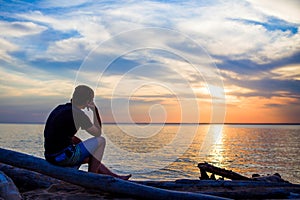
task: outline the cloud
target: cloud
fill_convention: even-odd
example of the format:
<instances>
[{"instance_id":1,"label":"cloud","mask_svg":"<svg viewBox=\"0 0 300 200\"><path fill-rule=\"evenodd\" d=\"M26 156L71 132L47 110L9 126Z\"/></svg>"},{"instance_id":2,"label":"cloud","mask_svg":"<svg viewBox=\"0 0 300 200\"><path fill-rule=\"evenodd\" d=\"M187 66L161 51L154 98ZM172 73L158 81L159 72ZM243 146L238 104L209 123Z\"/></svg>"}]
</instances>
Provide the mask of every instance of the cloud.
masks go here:
<instances>
[{"instance_id":1,"label":"cloud","mask_svg":"<svg viewBox=\"0 0 300 200\"><path fill-rule=\"evenodd\" d=\"M241 62L235 61L231 63L227 61L227 65L222 66L221 74L225 85L226 96L227 102L237 102L237 98L247 97L254 97L270 99L275 98L282 98L286 97L290 100L298 101L300 95L300 91L298 85L300 84L299 79L299 56L295 55L291 56L279 61L267 64L256 65L248 60ZM281 104L285 104L282 100Z\"/></svg>"},{"instance_id":2,"label":"cloud","mask_svg":"<svg viewBox=\"0 0 300 200\"><path fill-rule=\"evenodd\" d=\"M0 32L0 59L4 60L7 62L11 62L15 59L14 58L11 54L13 52L20 50L21 46L20 44L16 44L15 42L16 38L21 38L27 36L35 35L40 33L46 30L47 28L43 26L40 26L31 22L21 22L17 21L13 22L0 21L0 26L1 30L6 30Z\"/></svg>"},{"instance_id":3,"label":"cloud","mask_svg":"<svg viewBox=\"0 0 300 200\"><path fill-rule=\"evenodd\" d=\"M0 122L44 122L50 110L56 105L69 101L74 87L73 82L67 78L59 78L43 71L27 67L24 72L19 72L11 70L7 68L6 69L0 68L0 88L1 92L0 99L1 102L0 107Z\"/></svg>"},{"instance_id":4,"label":"cloud","mask_svg":"<svg viewBox=\"0 0 300 200\"><path fill-rule=\"evenodd\" d=\"M1 45L0 52L0 60L7 61L5 62L10 62L14 59L13 58L10 54L10 52L12 52L17 50L20 48L17 45L11 42L10 42L7 40L0 37L0 47Z\"/></svg>"},{"instance_id":5,"label":"cloud","mask_svg":"<svg viewBox=\"0 0 300 200\"><path fill-rule=\"evenodd\" d=\"M57 76L55 79L48 74L41 71L35 71L39 73L35 75L30 74L28 68L26 73L18 72L7 69L0 69L0 75L1 89L2 93L0 98L18 98L21 102L23 97L47 97L51 96L62 97L66 95L66 91L71 91L73 87L73 81L66 79L57 79Z\"/></svg>"},{"instance_id":6,"label":"cloud","mask_svg":"<svg viewBox=\"0 0 300 200\"><path fill-rule=\"evenodd\" d=\"M184 60L180 54L173 54L172 48L167 47L169 40L164 41L162 38L161 44L166 47L169 51L158 49L144 48L136 50L120 56L113 60L115 57L111 52L107 59L102 53L106 53L107 46L101 46L99 50L95 48L95 54L89 55L80 69L77 79L78 82L92 84L100 83L102 89L100 94L108 98L112 96L112 91L118 97L130 97L135 90L151 85L151 89L146 90L149 91L161 92L165 89L181 98L189 98L191 99L202 96L202 98L211 98L210 94L216 97L220 97L220 93L215 93L223 88L220 77L215 77L216 69L209 65L213 65L207 61L211 59L207 56L199 54L197 59L190 63L188 59ZM125 40L127 45L131 46L131 37L129 40ZM143 41L140 38L133 41ZM145 39L146 47L148 42L152 43ZM148 33L153 30L145 29ZM205 95L198 93L205 91ZM184 46L184 42L178 42ZM204 62L203 56L207 57ZM219 78L217 82L213 81ZM141 94L138 96L147 96ZM169 93L164 92L167 96ZM177 37L179 41L182 39ZM108 63L110 65L105 68ZM206 87L211 90L209 92ZM138 35L141 37L142 33ZM186 54L187 52L182 53Z\"/></svg>"},{"instance_id":7,"label":"cloud","mask_svg":"<svg viewBox=\"0 0 300 200\"><path fill-rule=\"evenodd\" d=\"M69 39L60 40L53 43L49 45L47 50L44 55L37 55L35 59L44 59L63 62L82 60L83 60L90 50L90 48L86 45L88 44L84 38L67 38Z\"/></svg>"},{"instance_id":8,"label":"cloud","mask_svg":"<svg viewBox=\"0 0 300 200\"><path fill-rule=\"evenodd\" d=\"M10 22L0 21L0 26L2 30L6 30L4 31L6 32L2 31L0 34L3 37L22 37L24 36L38 34L46 30L47 28L48 27L38 25L32 22L17 22L19 21Z\"/></svg>"},{"instance_id":9,"label":"cloud","mask_svg":"<svg viewBox=\"0 0 300 200\"><path fill-rule=\"evenodd\" d=\"M296 64L298 65L292 65L282 66L278 68L272 70L271 72L275 74L274 78L276 79L283 80L296 80L300 81L300 64Z\"/></svg>"},{"instance_id":10,"label":"cloud","mask_svg":"<svg viewBox=\"0 0 300 200\"><path fill-rule=\"evenodd\" d=\"M192 10L188 17L176 20L175 26L181 31L188 34L208 51L212 56L226 56L227 58L239 60L248 59L259 64L272 62L292 55L300 51L299 36L299 24L290 23L286 21L278 15L274 16L267 15L267 14L250 6L245 2L228 1L216 5L204 7L199 7L199 10ZM293 10L298 9L293 7Z\"/></svg>"},{"instance_id":11,"label":"cloud","mask_svg":"<svg viewBox=\"0 0 300 200\"><path fill-rule=\"evenodd\" d=\"M63 8L70 7L79 6L81 5L89 2L89 0L78 0L68 1L52 0L45 0L37 3L43 8Z\"/></svg>"},{"instance_id":12,"label":"cloud","mask_svg":"<svg viewBox=\"0 0 300 200\"><path fill-rule=\"evenodd\" d=\"M283 19L289 22L296 23L300 24L300 11L299 13L300 7L300 2L297 0L282 0L274 2L273 2L266 0L246 0L249 2L253 5L253 7L257 9L267 15L275 16L275 17Z\"/></svg>"},{"instance_id":13,"label":"cloud","mask_svg":"<svg viewBox=\"0 0 300 200\"><path fill-rule=\"evenodd\" d=\"M17 18L18 18L29 21L35 22L55 29L55 30L66 31L71 29L74 27L73 24L67 23L69 21L63 19L63 15L53 15L55 16L47 15L44 14L40 11L28 11L30 12L22 13L17 13L13 15Z\"/></svg>"},{"instance_id":14,"label":"cloud","mask_svg":"<svg viewBox=\"0 0 300 200\"><path fill-rule=\"evenodd\" d=\"M183 24L179 24L179 28L183 31L192 33L193 38L200 44L213 56L225 56L230 59L240 60L244 59L248 59L258 64L269 63L276 60L291 56L300 51L300 39L299 41L300 33L298 32L293 34L289 31L285 31L279 30L271 31L262 26L257 24L247 23L230 19L214 20L211 21L207 20L202 23L198 23L201 19L193 19L188 22ZM298 27L296 27L297 31Z\"/></svg>"},{"instance_id":15,"label":"cloud","mask_svg":"<svg viewBox=\"0 0 300 200\"><path fill-rule=\"evenodd\" d=\"M222 74L224 78L225 86L226 96L247 97L263 97L269 99L273 97L286 97L292 99L298 99L300 96L300 90L298 86L300 83L300 81L295 79L285 79L279 78L280 76L273 75L274 71L267 73L266 71L263 75L257 74L257 78L246 78L250 75L242 75L237 78L236 77L237 74L231 72L226 74L223 72ZM288 72L276 71L286 74ZM251 75L254 76L256 75Z\"/></svg>"},{"instance_id":16,"label":"cloud","mask_svg":"<svg viewBox=\"0 0 300 200\"><path fill-rule=\"evenodd\" d=\"M251 54L250 59L255 62L259 64L269 63L273 61L279 60L293 55L296 53L300 52L300 34L299 32L296 34L292 36L288 33L285 32L285 33L277 31L272 34L270 34L270 40L261 48L254 54L254 53Z\"/></svg>"},{"instance_id":17,"label":"cloud","mask_svg":"<svg viewBox=\"0 0 300 200\"><path fill-rule=\"evenodd\" d=\"M47 44L45 40L44 42L47 50L42 54L35 54L34 51L31 55L31 60L38 59L43 59L59 61L67 61L82 60L91 49L100 42L110 37L110 35L102 24L98 17L95 17L88 15L83 14L78 16L77 13L69 13L67 12L60 15L52 15L44 14L39 11L33 11L28 13L16 14L17 17L21 17L23 19L34 21L34 22L43 24L53 30L62 35L66 33L79 33L74 35L71 35L67 38L62 38L55 41L51 41Z\"/></svg>"},{"instance_id":18,"label":"cloud","mask_svg":"<svg viewBox=\"0 0 300 200\"><path fill-rule=\"evenodd\" d=\"M293 36L281 31L272 32L260 25L236 20L232 19L242 19L260 22L268 22L268 17L256 10L248 6L245 2L233 3L229 2L225 3L202 6L189 2L180 4L173 3L151 2L149 1L141 3L135 2L105 5L82 1L78 1L78 5L82 4L80 10L71 6L63 12L59 10L60 15L56 15L40 12L42 11L32 11L28 13L16 14L17 17L43 24L50 27L55 30L64 32L69 31L75 31L80 34L77 36L55 41L48 46L48 50L41 56L47 59L56 58L69 60L73 60L79 54L91 50L96 44L109 38L114 34L134 28L149 26L162 26L177 29L189 35L205 48L213 55L225 55L235 59L250 59L258 63L269 62L292 54L299 50L299 45L293 45L298 39L299 35ZM145 37L144 41L146 46L151 40ZM156 40L165 40L161 37L157 37ZM197 6L199 6L199 10L193 9ZM142 36L136 35L132 39ZM282 48L273 48L278 45ZM290 51L284 51L287 47ZM212 15L212 13L217 13L217 15Z\"/></svg>"}]
</instances>

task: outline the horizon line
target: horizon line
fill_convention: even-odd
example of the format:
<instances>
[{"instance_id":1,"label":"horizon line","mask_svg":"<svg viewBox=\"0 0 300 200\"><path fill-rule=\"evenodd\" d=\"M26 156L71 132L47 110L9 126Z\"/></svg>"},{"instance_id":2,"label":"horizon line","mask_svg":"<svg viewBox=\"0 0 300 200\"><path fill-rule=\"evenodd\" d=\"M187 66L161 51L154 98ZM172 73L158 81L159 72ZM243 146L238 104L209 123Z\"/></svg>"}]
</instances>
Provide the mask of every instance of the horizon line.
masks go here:
<instances>
[{"instance_id":1,"label":"horizon line","mask_svg":"<svg viewBox=\"0 0 300 200\"><path fill-rule=\"evenodd\" d=\"M238 122L220 123L214 123L202 122L198 123L190 122L181 122L183 123L177 122L165 122L167 123L159 122L150 123L146 122L139 122L135 123L127 122L104 122L101 124L106 124L111 125L115 124L134 125L132 124L141 125L147 125L151 124L156 125L154 124L161 125L159 124L176 125L210 125L208 124L217 125L223 124L226 125L300 125L300 122L296 123L282 122L244 122L242 123ZM0 122L0 124L45 124L45 122Z\"/></svg>"}]
</instances>

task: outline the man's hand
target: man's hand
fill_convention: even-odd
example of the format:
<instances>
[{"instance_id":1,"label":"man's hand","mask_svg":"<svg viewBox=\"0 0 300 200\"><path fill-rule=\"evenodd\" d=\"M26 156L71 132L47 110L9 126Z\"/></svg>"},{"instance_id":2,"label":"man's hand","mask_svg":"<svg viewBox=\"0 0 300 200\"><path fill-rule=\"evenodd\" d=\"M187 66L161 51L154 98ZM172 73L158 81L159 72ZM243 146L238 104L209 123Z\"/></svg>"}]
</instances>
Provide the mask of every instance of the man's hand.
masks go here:
<instances>
[{"instance_id":1,"label":"man's hand","mask_svg":"<svg viewBox=\"0 0 300 200\"><path fill-rule=\"evenodd\" d=\"M87 107L88 109L92 109L92 110L94 114L93 113L94 117L93 115L94 121L93 119L94 123L94 126L98 128L99 129L98 131L93 128L89 129L91 130L86 130L90 133L94 135L99 135L95 132L98 132L100 136L101 134L102 123L101 120L100 115L98 109L93 101L91 101L87 103Z\"/></svg>"},{"instance_id":2,"label":"man's hand","mask_svg":"<svg viewBox=\"0 0 300 200\"><path fill-rule=\"evenodd\" d=\"M72 143L75 144L75 145L80 143L81 141L82 143L81 139L75 136L73 136L72 139Z\"/></svg>"},{"instance_id":3,"label":"man's hand","mask_svg":"<svg viewBox=\"0 0 300 200\"><path fill-rule=\"evenodd\" d=\"M90 109L94 112L96 108L96 106L94 102L92 101L87 104L87 109Z\"/></svg>"}]
</instances>

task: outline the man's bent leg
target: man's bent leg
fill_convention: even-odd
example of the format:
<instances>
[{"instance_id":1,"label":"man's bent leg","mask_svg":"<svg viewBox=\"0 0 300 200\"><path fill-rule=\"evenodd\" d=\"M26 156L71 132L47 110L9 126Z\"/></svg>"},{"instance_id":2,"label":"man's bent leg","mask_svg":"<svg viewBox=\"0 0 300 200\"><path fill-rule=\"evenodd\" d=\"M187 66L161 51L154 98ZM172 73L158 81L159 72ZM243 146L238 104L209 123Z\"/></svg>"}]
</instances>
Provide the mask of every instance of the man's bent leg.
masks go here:
<instances>
[{"instance_id":1,"label":"man's bent leg","mask_svg":"<svg viewBox=\"0 0 300 200\"><path fill-rule=\"evenodd\" d=\"M80 148L81 154L80 158L79 163L85 163L83 162L88 161L89 165L89 167L88 171L97 173L96 172L98 167L102 159L106 142L105 143L105 138L104 138L101 136L97 137L90 138L78 144L78 145Z\"/></svg>"},{"instance_id":2,"label":"man's bent leg","mask_svg":"<svg viewBox=\"0 0 300 200\"><path fill-rule=\"evenodd\" d=\"M105 165L101 163L102 158L104 153L104 149L106 144L105 138L101 136L99 137L95 137L87 140L83 142L83 143L85 147L90 153L89 164L88 171L91 172L109 175L119 178L123 179L124 180L128 180L131 176L131 174L129 175L124 176L118 175L109 170Z\"/></svg>"},{"instance_id":3,"label":"man's bent leg","mask_svg":"<svg viewBox=\"0 0 300 200\"><path fill-rule=\"evenodd\" d=\"M93 137L86 140L82 142L82 143L87 151L91 154L95 154L94 153L99 147L103 142L102 141L103 139L105 144L105 139L101 136L98 137Z\"/></svg>"},{"instance_id":4,"label":"man's bent leg","mask_svg":"<svg viewBox=\"0 0 300 200\"><path fill-rule=\"evenodd\" d=\"M99 137L95 137L87 140L82 143L84 143L86 148L90 151L91 157L90 155L89 162L88 171L91 172L97 173L97 170L100 164L104 153L104 149L106 144L105 138L101 136Z\"/></svg>"},{"instance_id":5,"label":"man's bent leg","mask_svg":"<svg viewBox=\"0 0 300 200\"><path fill-rule=\"evenodd\" d=\"M132 175L131 174L127 175L118 175L109 170L104 164L100 163L100 165L99 165L97 173L102 174L104 174L119 178L124 180L128 180Z\"/></svg>"}]
</instances>

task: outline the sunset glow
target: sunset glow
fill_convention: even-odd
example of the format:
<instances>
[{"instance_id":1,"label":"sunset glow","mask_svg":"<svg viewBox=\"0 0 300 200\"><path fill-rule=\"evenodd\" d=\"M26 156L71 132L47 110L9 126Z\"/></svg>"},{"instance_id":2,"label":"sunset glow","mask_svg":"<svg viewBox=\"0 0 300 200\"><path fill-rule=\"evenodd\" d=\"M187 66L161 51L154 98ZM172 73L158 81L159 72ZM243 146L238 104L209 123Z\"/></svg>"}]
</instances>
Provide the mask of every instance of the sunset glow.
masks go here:
<instances>
[{"instance_id":1,"label":"sunset glow","mask_svg":"<svg viewBox=\"0 0 300 200\"><path fill-rule=\"evenodd\" d=\"M116 1L101 2L87 1L61 1L44 0L27 2L17 1L1 1L0 14L0 101L0 122L36 122L43 123L51 109L57 105L69 101L75 85L81 83L92 86L96 94L95 101L101 109L101 114L104 122L175 123L299 123L300 109L300 2L295 0L277 1L258 1L254 0L236 1ZM131 30L143 30L140 34L130 35ZM103 66L106 60L113 59L108 66ZM93 64L94 68L83 68L89 63ZM136 44L137 49L129 49Z\"/></svg>"}]
</instances>

